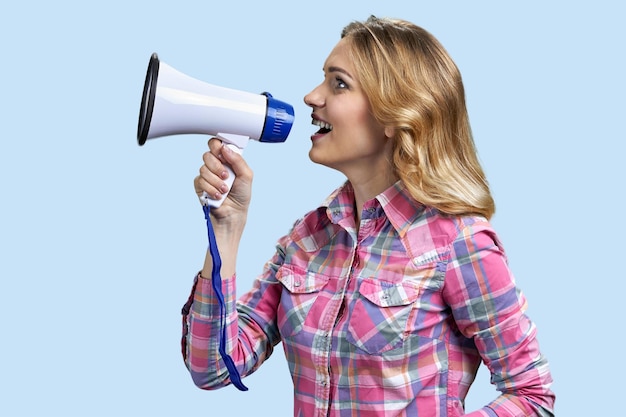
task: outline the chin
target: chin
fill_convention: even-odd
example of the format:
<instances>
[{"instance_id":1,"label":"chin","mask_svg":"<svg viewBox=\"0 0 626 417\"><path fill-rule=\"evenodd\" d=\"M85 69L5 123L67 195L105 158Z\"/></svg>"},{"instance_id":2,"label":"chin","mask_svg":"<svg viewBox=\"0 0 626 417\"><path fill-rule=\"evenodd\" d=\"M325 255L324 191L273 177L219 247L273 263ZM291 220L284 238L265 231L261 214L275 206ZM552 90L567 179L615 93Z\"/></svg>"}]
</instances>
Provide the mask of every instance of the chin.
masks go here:
<instances>
[{"instance_id":1,"label":"chin","mask_svg":"<svg viewBox=\"0 0 626 417\"><path fill-rule=\"evenodd\" d=\"M309 158L312 162L316 164L325 165L322 160L316 157L314 152L310 151L309 154Z\"/></svg>"},{"instance_id":2,"label":"chin","mask_svg":"<svg viewBox=\"0 0 626 417\"><path fill-rule=\"evenodd\" d=\"M313 150L309 151L309 158L313 163L324 166L331 169L339 171L341 170L338 168L336 158L332 158L324 157L324 155L321 155Z\"/></svg>"}]
</instances>

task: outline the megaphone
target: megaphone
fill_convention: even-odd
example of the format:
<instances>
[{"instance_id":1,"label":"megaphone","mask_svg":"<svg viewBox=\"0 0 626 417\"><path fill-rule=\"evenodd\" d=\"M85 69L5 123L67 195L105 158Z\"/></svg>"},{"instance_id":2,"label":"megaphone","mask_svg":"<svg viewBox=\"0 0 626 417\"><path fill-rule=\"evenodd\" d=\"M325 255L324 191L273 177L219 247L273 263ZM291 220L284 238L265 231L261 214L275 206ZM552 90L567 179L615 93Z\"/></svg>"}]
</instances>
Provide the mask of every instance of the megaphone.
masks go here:
<instances>
[{"instance_id":1,"label":"megaphone","mask_svg":"<svg viewBox=\"0 0 626 417\"><path fill-rule=\"evenodd\" d=\"M294 111L291 105L274 98L267 92L256 94L213 85L193 78L160 61L157 54L153 53L150 58L142 96L137 133L138 145L143 146L148 139L181 134L204 134L218 137L232 149L241 154L251 138L260 142L273 143L284 142L288 136L294 121ZM201 199L204 204L219 208L226 196L224 194L221 200L212 200L205 196ZM229 189L236 176L231 169L227 183Z\"/></svg>"}]
</instances>

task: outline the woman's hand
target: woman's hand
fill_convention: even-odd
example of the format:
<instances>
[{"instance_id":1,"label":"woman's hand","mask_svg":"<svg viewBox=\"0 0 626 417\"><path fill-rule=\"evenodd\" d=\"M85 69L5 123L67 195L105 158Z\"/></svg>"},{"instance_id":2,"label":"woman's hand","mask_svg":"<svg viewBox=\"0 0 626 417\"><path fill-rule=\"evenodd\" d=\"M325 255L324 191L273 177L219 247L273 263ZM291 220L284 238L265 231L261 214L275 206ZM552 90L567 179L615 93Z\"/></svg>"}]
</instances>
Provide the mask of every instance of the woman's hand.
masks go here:
<instances>
[{"instance_id":1,"label":"woman's hand","mask_svg":"<svg viewBox=\"0 0 626 417\"><path fill-rule=\"evenodd\" d=\"M199 198L206 192L209 199L220 200L224 194L228 194L219 208L211 208L211 222L219 250L222 263L221 268L221 276L230 276L235 273L236 261L239 243L244 229L251 197L251 189L253 173L241 155L225 146L222 141L217 138L211 138L208 143L209 151L203 154L203 164L200 168L199 174L194 180L195 191ZM213 262L213 255L208 249L200 276L208 278L212 276ZM229 191L225 181L230 174L225 166L230 166L236 177Z\"/></svg>"},{"instance_id":2,"label":"woman's hand","mask_svg":"<svg viewBox=\"0 0 626 417\"><path fill-rule=\"evenodd\" d=\"M217 200L221 199L223 195L228 194L219 208L212 208L211 213L218 222L227 218L234 220L238 218L246 219L251 197L251 189L253 173L241 155L227 147L219 138L211 138L208 143L209 151L203 154L203 164L200 168L199 174L194 180L195 191L199 198L206 192L208 199ZM231 175L225 167L230 166L236 176L230 190L225 181Z\"/></svg>"}]
</instances>

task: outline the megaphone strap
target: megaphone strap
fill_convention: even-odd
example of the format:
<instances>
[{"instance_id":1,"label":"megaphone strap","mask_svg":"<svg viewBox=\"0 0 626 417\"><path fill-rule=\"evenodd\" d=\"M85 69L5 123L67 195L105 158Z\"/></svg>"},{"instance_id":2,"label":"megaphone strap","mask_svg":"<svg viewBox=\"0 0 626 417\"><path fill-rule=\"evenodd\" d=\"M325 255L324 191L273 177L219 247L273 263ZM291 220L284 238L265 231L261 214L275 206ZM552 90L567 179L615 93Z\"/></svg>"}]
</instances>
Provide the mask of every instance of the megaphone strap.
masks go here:
<instances>
[{"instance_id":1,"label":"megaphone strap","mask_svg":"<svg viewBox=\"0 0 626 417\"><path fill-rule=\"evenodd\" d=\"M224 298L222 291L222 283L220 270L221 268L221 260L218 249L210 217L210 206L203 205L207 226L209 246L209 250L213 260L212 273L212 287L218 300L220 309L220 329L219 352L228 370L231 381L240 391L247 391L248 389L243 383L240 375L231 356L226 353L225 345L226 339L226 310Z\"/></svg>"}]
</instances>

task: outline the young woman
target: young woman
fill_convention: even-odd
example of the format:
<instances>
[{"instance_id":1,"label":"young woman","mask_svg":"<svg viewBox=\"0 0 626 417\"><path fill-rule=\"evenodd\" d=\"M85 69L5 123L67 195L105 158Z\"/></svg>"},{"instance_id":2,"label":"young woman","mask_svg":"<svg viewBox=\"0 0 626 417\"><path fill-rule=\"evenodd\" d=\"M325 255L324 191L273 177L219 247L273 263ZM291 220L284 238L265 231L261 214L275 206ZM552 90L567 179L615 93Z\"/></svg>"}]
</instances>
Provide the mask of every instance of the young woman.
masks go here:
<instances>
[{"instance_id":1,"label":"young woman","mask_svg":"<svg viewBox=\"0 0 626 417\"><path fill-rule=\"evenodd\" d=\"M303 216L278 243L275 255L268 261L251 290L236 300L235 269L238 246L246 221L253 174L242 158L212 138L195 183L196 192L218 198L225 192L226 164L238 175L222 207L212 211L212 222L221 257L222 291L225 297L226 327L225 349L242 377L253 372L271 355L274 346L282 342L294 383L294 416L553 416L554 394L549 390L552 380L546 359L539 350L535 326L525 314L526 300L516 287L501 244L488 220L494 212L494 204L471 137L462 81L458 69L439 42L425 30L406 21L373 18L349 24L324 64L324 81L303 99L312 109L312 123L320 128L311 137L310 160L344 173L347 181L321 205ZM221 315L215 290L211 286L212 257L208 254L183 313L183 355L195 383L203 389L219 388L234 381L218 351ZM465 414L464 400L481 362L486 364L501 395L481 409Z\"/></svg>"}]
</instances>

